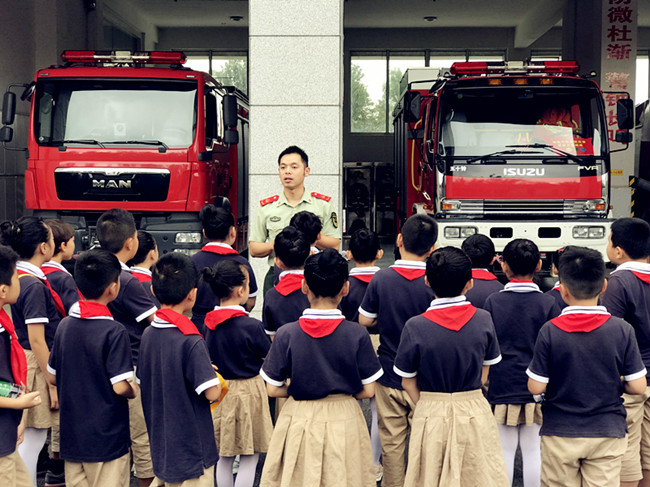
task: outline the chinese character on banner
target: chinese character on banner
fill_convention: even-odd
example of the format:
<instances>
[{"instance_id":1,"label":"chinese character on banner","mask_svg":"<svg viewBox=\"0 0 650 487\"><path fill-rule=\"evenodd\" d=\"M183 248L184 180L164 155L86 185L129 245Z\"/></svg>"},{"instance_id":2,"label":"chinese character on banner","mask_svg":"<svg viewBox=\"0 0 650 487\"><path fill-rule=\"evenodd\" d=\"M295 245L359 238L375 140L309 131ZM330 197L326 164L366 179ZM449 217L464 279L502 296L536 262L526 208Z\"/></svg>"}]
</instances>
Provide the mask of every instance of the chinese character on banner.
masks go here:
<instances>
[{"instance_id":1,"label":"chinese character on banner","mask_svg":"<svg viewBox=\"0 0 650 487\"><path fill-rule=\"evenodd\" d=\"M617 125L618 121L617 119L617 115L615 114L613 109L609 109L607 115L607 122L608 126L612 126Z\"/></svg>"},{"instance_id":2,"label":"chinese character on banner","mask_svg":"<svg viewBox=\"0 0 650 487\"><path fill-rule=\"evenodd\" d=\"M620 41L626 41L628 42L632 40L629 36L632 33L627 25L622 25L622 27L612 24L608 30L607 35L611 42Z\"/></svg>"},{"instance_id":3,"label":"chinese character on banner","mask_svg":"<svg viewBox=\"0 0 650 487\"><path fill-rule=\"evenodd\" d=\"M606 106L611 107L616 106L618 100L622 99L626 99L627 97L625 94L621 93L606 93L604 94L605 98Z\"/></svg>"},{"instance_id":4,"label":"chinese character on banner","mask_svg":"<svg viewBox=\"0 0 650 487\"><path fill-rule=\"evenodd\" d=\"M633 10L626 6L627 7L610 7L608 11L608 15L609 21L612 24L616 22L625 23L631 23Z\"/></svg>"},{"instance_id":5,"label":"chinese character on banner","mask_svg":"<svg viewBox=\"0 0 650 487\"><path fill-rule=\"evenodd\" d=\"M621 60L630 58L631 46L630 44L608 44L607 49L608 54L607 57L609 59L614 59Z\"/></svg>"},{"instance_id":6,"label":"chinese character on banner","mask_svg":"<svg viewBox=\"0 0 650 487\"><path fill-rule=\"evenodd\" d=\"M615 72L608 72L605 74L605 78L609 86L609 89L616 90L627 90L629 83L630 73Z\"/></svg>"},{"instance_id":7,"label":"chinese character on banner","mask_svg":"<svg viewBox=\"0 0 650 487\"><path fill-rule=\"evenodd\" d=\"M623 4L624 5L628 5L630 4L630 0L609 0L609 4L612 5L619 5Z\"/></svg>"}]
</instances>

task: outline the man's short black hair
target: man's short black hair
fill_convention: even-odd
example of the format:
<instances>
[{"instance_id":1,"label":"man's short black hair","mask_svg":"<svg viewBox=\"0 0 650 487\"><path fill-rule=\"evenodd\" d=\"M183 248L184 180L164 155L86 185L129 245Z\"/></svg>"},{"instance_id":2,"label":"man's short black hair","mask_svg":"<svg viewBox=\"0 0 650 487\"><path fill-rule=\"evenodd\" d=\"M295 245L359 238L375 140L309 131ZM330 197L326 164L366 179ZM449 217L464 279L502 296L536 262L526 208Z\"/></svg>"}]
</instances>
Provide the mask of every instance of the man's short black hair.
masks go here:
<instances>
[{"instance_id":1,"label":"man's short black hair","mask_svg":"<svg viewBox=\"0 0 650 487\"><path fill-rule=\"evenodd\" d=\"M311 244L305 234L291 226L287 226L275 237L274 248L275 254L288 269L299 269L303 268L306 260L310 253L310 248Z\"/></svg>"},{"instance_id":2,"label":"man's short black hair","mask_svg":"<svg viewBox=\"0 0 650 487\"><path fill-rule=\"evenodd\" d=\"M97 222L97 237L102 248L112 253L116 254L122 250L127 240L135 236L136 228L135 221L131 213L123 209L117 208L108 210L101 215Z\"/></svg>"},{"instance_id":3,"label":"man's short black hair","mask_svg":"<svg viewBox=\"0 0 650 487\"><path fill-rule=\"evenodd\" d=\"M305 165L305 167L308 167L308 157L304 150L297 146L293 145L283 150L278 157L278 165L280 165L282 157L289 154L298 154L301 158L302 161Z\"/></svg>"},{"instance_id":4,"label":"man's short black hair","mask_svg":"<svg viewBox=\"0 0 650 487\"><path fill-rule=\"evenodd\" d=\"M300 211L293 216L290 221L290 225L294 227L303 233L304 233L312 245L317 241L318 236L322 229L322 223L320 218L312 212L306 211Z\"/></svg>"},{"instance_id":5,"label":"man's short black hair","mask_svg":"<svg viewBox=\"0 0 650 487\"><path fill-rule=\"evenodd\" d=\"M16 264L20 256L11 248L0 244L0 285L5 285L10 286L12 278L16 268Z\"/></svg>"},{"instance_id":6,"label":"man's short black hair","mask_svg":"<svg viewBox=\"0 0 650 487\"><path fill-rule=\"evenodd\" d=\"M559 262L559 278L561 283L565 285L573 297L577 299L589 299L597 297L602 290L605 278L606 269L604 261L600 252L584 247L570 246L560 255Z\"/></svg>"},{"instance_id":7,"label":"man's short black hair","mask_svg":"<svg viewBox=\"0 0 650 487\"><path fill-rule=\"evenodd\" d=\"M305 264L305 270L304 277L307 284L316 297L336 297L340 292L348 278L349 274L348 265L345 259L334 249L328 248L322 252L309 256Z\"/></svg>"},{"instance_id":8,"label":"man's short black hair","mask_svg":"<svg viewBox=\"0 0 650 487\"><path fill-rule=\"evenodd\" d=\"M475 234L465 239L462 244L461 247L471 259L473 268L488 268L491 264L496 254L494 243L488 236L481 234Z\"/></svg>"},{"instance_id":9,"label":"man's short black hair","mask_svg":"<svg viewBox=\"0 0 650 487\"><path fill-rule=\"evenodd\" d=\"M427 254L436 242L438 232L437 223L431 216L420 214L416 214L408 218L402 227L401 232L404 248L408 252L419 256L423 256Z\"/></svg>"},{"instance_id":10,"label":"man's short black hair","mask_svg":"<svg viewBox=\"0 0 650 487\"><path fill-rule=\"evenodd\" d=\"M198 284L198 273L195 265L189 256L175 252L171 252L164 255L156 262L152 268L152 285L154 294L162 305L175 305L181 303Z\"/></svg>"},{"instance_id":11,"label":"man's short black hair","mask_svg":"<svg viewBox=\"0 0 650 487\"><path fill-rule=\"evenodd\" d=\"M650 225L645 221L639 218L620 218L614 221L611 226L611 239L613 247L619 247L624 250L629 257L635 260L645 258L650 255Z\"/></svg>"},{"instance_id":12,"label":"man's short black hair","mask_svg":"<svg viewBox=\"0 0 650 487\"><path fill-rule=\"evenodd\" d=\"M121 271L121 266L119 261L115 255L107 250L101 249L94 249L81 253L76 260L74 268L74 278L78 288L85 299L96 299L101 297L110 284L118 281Z\"/></svg>"},{"instance_id":13,"label":"man's short black hair","mask_svg":"<svg viewBox=\"0 0 650 487\"><path fill-rule=\"evenodd\" d=\"M376 260L378 251L380 250L380 241L378 235L374 232L366 228L362 228L351 234L349 245L349 249L355 261L359 263L369 263Z\"/></svg>"},{"instance_id":14,"label":"man's short black hair","mask_svg":"<svg viewBox=\"0 0 650 487\"><path fill-rule=\"evenodd\" d=\"M472 263L468 255L462 250L451 246L447 246L436 250L426 259L426 277L435 295L439 298L454 297L460 295L466 285L472 278Z\"/></svg>"},{"instance_id":15,"label":"man's short black hair","mask_svg":"<svg viewBox=\"0 0 650 487\"><path fill-rule=\"evenodd\" d=\"M227 238L231 227L235 226L235 220L231 211L223 207L217 207L211 204L203 206L199 214L199 217L202 222L203 229L206 237L210 240L217 240L222 241Z\"/></svg>"},{"instance_id":16,"label":"man's short black hair","mask_svg":"<svg viewBox=\"0 0 650 487\"><path fill-rule=\"evenodd\" d=\"M534 274L540 259L540 254L537 245L529 239L514 239L507 244L503 252L503 259L507 264L514 275L519 276L528 276Z\"/></svg>"}]
</instances>

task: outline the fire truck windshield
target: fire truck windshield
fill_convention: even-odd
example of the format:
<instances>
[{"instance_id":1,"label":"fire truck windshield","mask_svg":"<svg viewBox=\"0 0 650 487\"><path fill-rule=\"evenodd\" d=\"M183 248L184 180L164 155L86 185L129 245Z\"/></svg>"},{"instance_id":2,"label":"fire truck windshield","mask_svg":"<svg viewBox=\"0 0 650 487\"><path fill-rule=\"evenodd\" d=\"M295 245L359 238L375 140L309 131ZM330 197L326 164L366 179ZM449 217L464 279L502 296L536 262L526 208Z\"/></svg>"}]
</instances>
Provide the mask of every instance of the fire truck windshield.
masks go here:
<instances>
[{"instance_id":1,"label":"fire truck windshield","mask_svg":"<svg viewBox=\"0 0 650 487\"><path fill-rule=\"evenodd\" d=\"M577 89L566 87L539 87L490 86L469 88L451 87L444 89L441 95L437 152L442 156L480 159L483 155L502 152L513 155L507 158L529 157L526 153L538 155L535 144L559 149L545 151L543 158L561 157L567 159L566 155L579 156L601 156L606 149L606 132L601 115L602 110L599 100L599 92L595 89ZM514 153L512 146L520 149Z\"/></svg>"},{"instance_id":2,"label":"fire truck windshield","mask_svg":"<svg viewBox=\"0 0 650 487\"><path fill-rule=\"evenodd\" d=\"M161 144L170 148L188 148L192 143L196 129L197 81L184 81L128 79L121 80L52 78L38 82L35 95L36 99L34 126L36 141L41 145L52 146L69 145L88 145L110 148L127 143L136 148L141 144L141 148L150 148Z\"/></svg>"}]
</instances>

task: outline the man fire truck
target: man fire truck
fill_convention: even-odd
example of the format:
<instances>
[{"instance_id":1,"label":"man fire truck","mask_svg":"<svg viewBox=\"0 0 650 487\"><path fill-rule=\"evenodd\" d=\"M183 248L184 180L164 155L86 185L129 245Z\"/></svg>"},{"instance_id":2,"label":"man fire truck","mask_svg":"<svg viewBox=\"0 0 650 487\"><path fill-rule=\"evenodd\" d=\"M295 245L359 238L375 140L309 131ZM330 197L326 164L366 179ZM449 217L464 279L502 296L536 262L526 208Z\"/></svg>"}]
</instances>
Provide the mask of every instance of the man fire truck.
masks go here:
<instances>
[{"instance_id":1,"label":"man fire truck","mask_svg":"<svg viewBox=\"0 0 650 487\"><path fill-rule=\"evenodd\" d=\"M229 205L237 218L239 236L237 246L240 251L247 245L247 170L248 105L246 96L232 88L223 87L207 74L182 67L186 57L180 52L63 51L63 65L40 70L30 85L11 85L4 98L0 138L5 144L12 139L16 100L12 88L25 86L22 98L31 101L25 181L26 206L38 216L63 219L74 226L79 250L87 249L96 243L95 224L100 214L108 208L119 207L132 211L140 228L154 234L162 254L172 250L191 253L202 246L202 228L197 213L206 204Z\"/></svg>"},{"instance_id":2,"label":"man fire truck","mask_svg":"<svg viewBox=\"0 0 650 487\"><path fill-rule=\"evenodd\" d=\"M399 207L402 218L419 211L435 215L440 227L438 244L460 246L463 239L475 233L489 235L499 251L513 238L528 238L536 242L545 254L570 244L594 247L605 253L609 233L610 189L610 153L603 95L595 81L577 76L578 66L574 61L536 62L471 62L455 63L445 76L421 70L406 74L403 80L403 95L394 112L396 176L400 193ZM630 143L629 129L633 127L633 105L627 94L619 94L617 142Z\"/></svg>"}]
</instances>

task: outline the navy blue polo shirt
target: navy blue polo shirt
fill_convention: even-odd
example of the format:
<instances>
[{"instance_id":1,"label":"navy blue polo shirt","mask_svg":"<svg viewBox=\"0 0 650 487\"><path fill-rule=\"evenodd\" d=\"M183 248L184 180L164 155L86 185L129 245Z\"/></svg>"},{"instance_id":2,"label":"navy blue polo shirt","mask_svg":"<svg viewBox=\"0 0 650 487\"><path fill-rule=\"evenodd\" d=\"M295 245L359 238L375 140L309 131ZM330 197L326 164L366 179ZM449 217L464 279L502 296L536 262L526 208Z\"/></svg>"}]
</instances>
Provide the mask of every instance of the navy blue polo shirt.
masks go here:
<instances>
[{"instance_id":1,"label":"navy blue polo shirt","mask_svg":"<svg viewBox=\"0 0 650 487\"><path fill-rule=\"evenodd\" d=\"M263 314L263 322L266 333L271 336L275 335L279 328L287 323L295 321L302 315L303 311L310 306L308 298L302 291L300 283L304 275L304 270L283 271L280 276L280 282L267 292L264 297ZM283 295L279 290L284 283L285 278L293 283L284 290L287 294Z\"/></svg>"},{"instance_id":2,"label":"navy blue polo shirt","mask_svg":"<svg viewBox=\"0 0 650 487\"><path fill-rule=\"evenodd\" d=\"M23 414L23 410L17 410L5 408L0 408L0 457L4 457L10 455L16 450L17 434L17 429ZM11 339L8 332L0 325L0 381L12 383L16 382L14 378L11 366Z\"/></svg>"},{"instance_id":3,"label":"navy blue polo shirt","mask_svg":"<svg viewBox=\"0 0 650 487\"><path fill-rule=\"evenodd\" d=\"M418 388L422 391L448 393L453 393L481 389L482 366L497 364L501 360L501 356L495 330L489 313L475 307L463 296L452 298L441 298L433 300L428 310L423 314L409 319L403 329L393 371L399 376L408 378L417 377Z\"/></svg>"},{"instance_id":4,"label":"navy blue polo shirt","mask_svg":"<svg viewBox=\"0 0 650 487\"><path fill-rule=\"evenodd\" d=\"M204 250L200 251L193 255L192 259L199 273L207 267L211 267L220 261L226 259L233 260L243 265L247 268L249 275L249 297L252 298L258 296L258 287L256 281L255 275L248 260L240 255L228 244L216 242L210 242L203 247L203 249L209 249L212 251ZM219 304L209 285L201 280L198 289L196 302L192 310L192 321L202 333L204 332L203 321L206 314L214 309L215 305ZM215 252L228 252L222 254Z\"/></svg>"},{"instance_id":5,"label":"navy blue polo shirt","mask_svg":"<svg viewBox=\"0 0 650 487\"><path fill-rule=\"evenodd\" d=\"M332 394L347 394L351 395L359 393L365 385L376 381L383 373L367 332L360 324L345 320L340 310L326 310L306 309L300 319L306 319L313 326L317 327L319 322L327 329L327 335L316 337L309 334L299 320L285 325L276 334L268 354L260 371L261 376L270 384L281 388L289 378L288 394L296 400L317 400Z\"/></svg>"},{"instance_id":6,"label":"navy blue polo shirt","mask_svg":"<svg viewBox=\"0 0 650 487\"><path fill-rule=\"evenodd\" d=\"M262 322L249 316L242 306L228 306L226 307L217 307L206 316L206 323L219 323L212 329L206 325L206 333L205 338L212 361L218 368L220 374L227 380L252 378L258 374L270 347L271 343L264 330ZM232 317L226 319L227 315Z\"/></svg>"},{"instance_id":7,"label":"navy blue polo shirt","mask_svg":"<svg viewBox=\"0 0 650 487\"><path fill-rule=\"evenodd\" d=\"M526 370L532 358L533 351L539 330L546 322L560 314L560 310L553 298L541 292L538 286L531 282L509 282L502 291L488 297L484 307L491 315L496 331L503 360L498 364L490 368L487 398L491 404L522 404L534 402L533 395L528 392Z\"/></svg>"},{"instance_id":8,"label":"navy blue polo shirt","mask_svg":"<svg viewBox=\"0 0 650 487\"><path fill-rule=\"evenodd\" d=\"M362 302L371 279L381 268L373 266L371 267L356 267L350 270L350 276L348 280L350 284L348 296L344 296L339 306L347 320L358 322L359 313L358 309ZM378 333L376 327L372 327L368 331Z\"/></svg>"},{"instance_id":9,"label":"navy blue polo shirt","mask_svg":"<svg viewBox=\"0 0 650 487\"><path fill-rule=\"evenodd\" d=\"M128 331L131 344L134 365L137 364L141 337L144 330L149 325L147 318L154 313L157 309L156 305L144 290L138 279L132 275L129 269L125 264L121 263L122 269L120 276L120 289L117 298L108 305L110 311L115 320L123 324Z\"/></svg>"},{"instance_id":10,"label":"navy blue polo shirt","mask_svg":"<svg viewBox=\"0 0 650 487\"><path fill-rule=\"evenodd\" d=\"M571 437L609 437L624 438L626 433L626 414L621 396L624 391L620 376L629 381L646 376L646 371L635 340L633 328L623 320L609 315L603 306L584 307L568 306L563 310L562 315L545 324L540 331L535 347L533 358L527 370L528 377L547 385L542 409L544 418L540 435Z\"/></svg>"},{"instance_id":11,"label":"navy blue polo shirt","mask_svg":"<svg viewBox=\"0 0 650 487\"><path fill-rule=\"evenodd\" d=\"M72 275L60 263L53 261L49 261L44 263L41 269L45 274L48 281L56 293L60 296L66 311L69 313L70 307L81 299L76 283Z\"/></svg>"},{"instance_id":12,"label":"navy blue polo shirt","mask_svg":"<svg viewBox=\"0 0 650 487\"><path fill-rule=\"evenodd\" d=\"M480 308L484 308L485 301L490 294L501 291L504 287L502 283L497 280L496 276L486 269L472 269L473 286L465 295L469 302L476 307Z\"/></svg>"},{"instance_id":13,"label":"navy blue polo shirt","mask_svg":"<svg viewBox=\"0 0 650 487\"><path fill-rule=\"evenodd\" d=\"M148 297L149 296L151 300L155 305L158 310L161 306L159 301L153 293L152 288L152 273L150 269L142 268L143 267L132 266L129 270L132 275L139 281Z\"/></svg>"},{"instance_id":14,"label":"navy blue polo shirt","mask_svg":"<svg viewBox=\"0 0 650 487\"><path fill-rule=\"evenodd\" d=\"M558 306L560 310L562 310L569 305L563 300L563 299L560 293L559 288L559 281L558 281L551 290L547 291L546 294L551 296L555 299Z\"/></svg>"},{"instance_id":15,"label":"navy blue polo shirt","mask_svg":"<svg viewBox=\"0 0 650 487\"><path fill-rule=\"evenodd\" d=\"M155 317L153 323L143 332L136 376L141 386L142 403L149 436L154 474L165 482L172 483L200 477L206 469L216 464L218 457L209 402L203 393L207 388L220 384L213 370L205 340L199 335L185 335L174 325Z\"/></svg>"},{"instance_id":16,"label":"navy blue polo shirt","mask_svg":"<svg viewBox=\"0 0 650 487\"><path fill-rule=\"evenodd\" d=\"M614 316L622 318L634 328L636 338L646 369L650 370L650 284L642 278L650 279L650 263L628 262L619 266L611 273L606 291L601 295L600 303Z\"/></svg>"},{"instance_id":17,"label":"navy blue polo shirt","mask_svg":"<svg viewBox=\"0 0 650 487\"><path fill-rule=\"evenodd\" d=\"M121 381L133 378L134 372L128 333L121 324L113 320L107 307L99 304L82 301L71 306L70 314L59 323L48 364L48 371L56 376L60 413L60 453L62 459L75 462L107 462L118 458L128 453L130 448L129 411L127 398L114 394L113 385ZM91 311L85 308L92 304Z\"/></svg>"},{"instance_id":18,"label":"navy blue polo shirt","mask_svg":"<svg viewBox=\"0 0 650 487\"><path fill-rule=\"evenodd\" d=\"M380 343L377 354L385 374L377 381L384 386L402 390L401 379L393 370L393 366L403 327L407 320L426 311L434 297L433 291L424 281L425 262L398 260L391 267L378 271L369 284L365 296L359 309L359 313L371 319L376 319L380 337Z\"/></svg>"},{"instance_id":19,"label":"navy blue polo shirt","mask_svg":"<svg viewBox=\"0 0 650 487\"><path fill-rule=\"evenodd\" d=\"M31 350L28 334L28 325L35 324L44 325L45 340L49 350L52 346L57 325L62 318L55 306L51 293L44 282L46 278L42 271L31 263L24 261L19 261L16 266L19 271L26 272L32 275L24 275L19 278L20 286L20 294L16 303L11 305L11 315L20 344L26 350Z\"/></svg>"}]
</instances>

